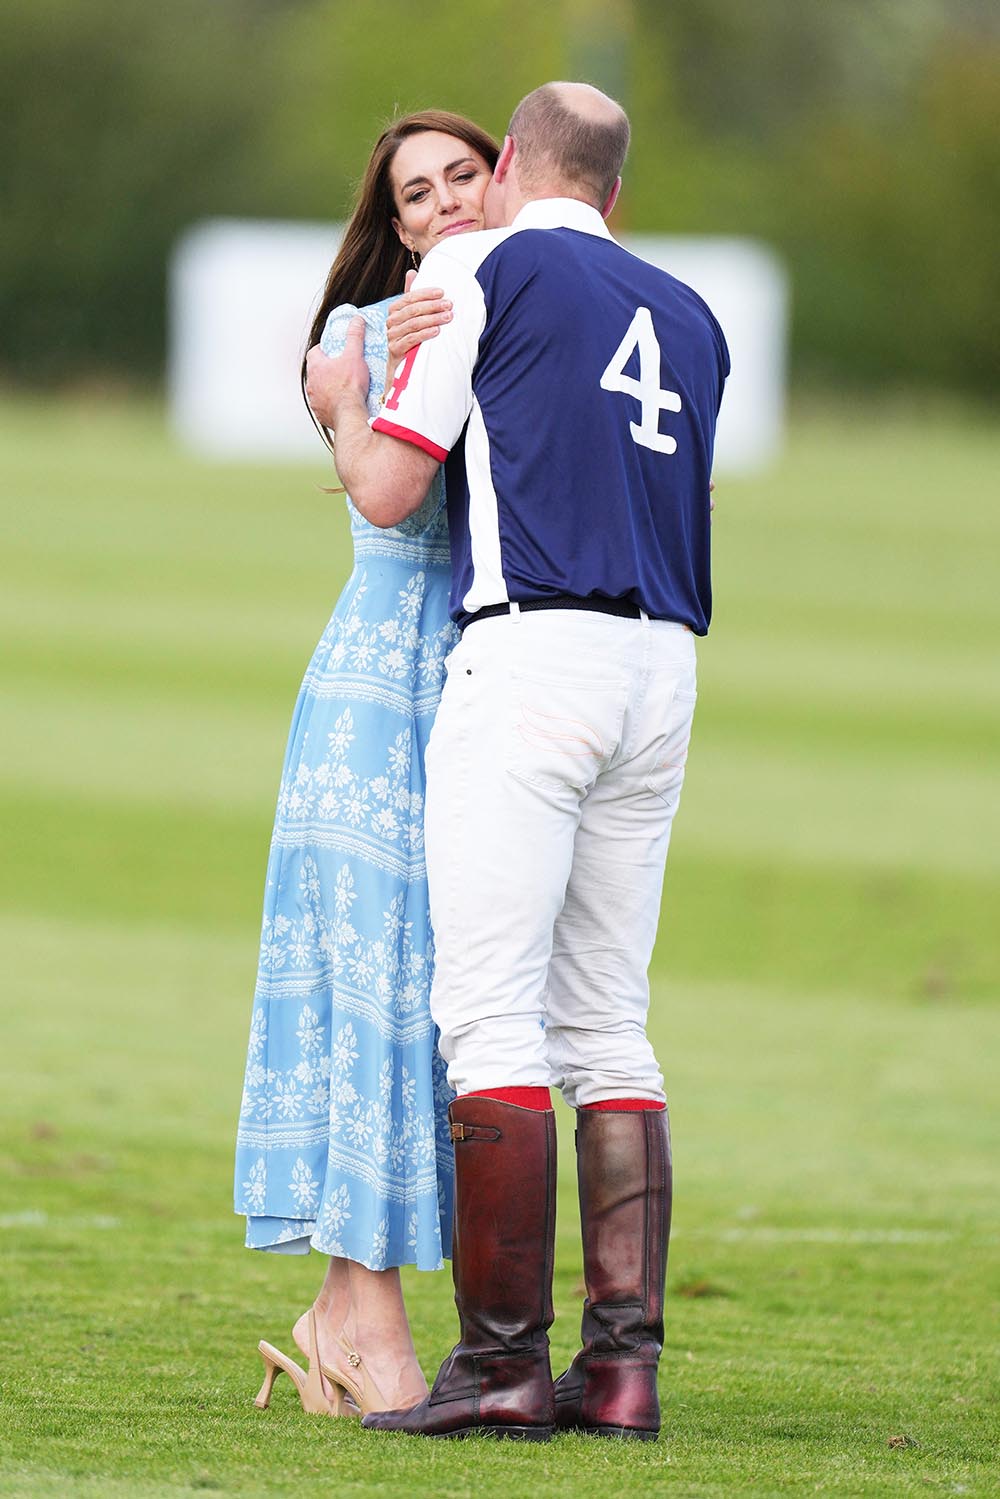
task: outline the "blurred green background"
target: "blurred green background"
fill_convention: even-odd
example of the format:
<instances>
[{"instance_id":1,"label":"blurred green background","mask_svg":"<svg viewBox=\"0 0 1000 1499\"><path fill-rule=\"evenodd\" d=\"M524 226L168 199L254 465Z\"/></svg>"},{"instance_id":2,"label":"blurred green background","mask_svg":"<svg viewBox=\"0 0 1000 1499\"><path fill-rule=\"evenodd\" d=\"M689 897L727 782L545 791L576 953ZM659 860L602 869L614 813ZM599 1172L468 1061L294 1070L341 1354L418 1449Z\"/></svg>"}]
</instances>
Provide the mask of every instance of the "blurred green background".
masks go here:
<instances>
[{"instance_id":1,"label":"blurred green background","mask_svg":"<svg viewBox=\"0 0 1000 1499\"><path fill-rule=\"evenodd\" d=\"M43 383L117 375L156 383L164 354L164 260L179 231L206 214L340 219L378 127L393 113L434 104L469 113L500 136L519 96L549 77L588 77L621 97L634 119L634 141L619 221L636 230L760 235L787 255L793 279L795 371L844 385L899 381L985 394L996 387L1000 341L1000 272L996 228L1000 192L1000 23L991 0L753 0L552 0L489 0L361 3L356 0L177 0L159 7L105 0L5 0L0 54L1 372Z\"/></svg>"},{"instance_id":2,"label":"blurred green background","mask_svg":"<svg viewBox=\"0 0 1000 1499\"><path fill-rule=\"evenodd\" d=\"M663 1382L667 1440L627 1468L635 1493L714 1494L996 1492L1000 1208L995 1063L1000 1037L1000 672L997 377L998 29L994 8L971 0L838 0L828 5L726 0L378 5L290 0L180 0L161 8L93 0L7 0L2 18L0 144L0 628L0 922L5 954L0 1140L1 1494L297 1494L335 1474L346 1492L468 1495L495 1481L509 1494L602 1495L626 1484L619 1455L563 1442L537 1455L374 1452L353 1427L319 1432L286 1404L270 1421L251 1410L258 1336L282 1344L321 1267L247 1256L229 1207L232 1147L255 965L265 859L284 740L299 678L350 566L348 528L321 447L312 466L212 465L180 452L167 432L161 392L166 258L177 234L206 214L341 219L375 133L393 112L433 103L469 112L499 134L518 96L549 76L587 76L623 97L636 131L620 222L629 230L758 235L783 253L793 286L793 377L788 446L772 470L720 485L714 535L717 617L700 653L701 698L653 973L653 1032L672 1091L679 1189ZM571 1355L579 1300L570 1132L563 1120L556 1352ZM409 1278L417 1343L431 1371L454 1330L447 1276Z\"/></svg>"}]
</instances>

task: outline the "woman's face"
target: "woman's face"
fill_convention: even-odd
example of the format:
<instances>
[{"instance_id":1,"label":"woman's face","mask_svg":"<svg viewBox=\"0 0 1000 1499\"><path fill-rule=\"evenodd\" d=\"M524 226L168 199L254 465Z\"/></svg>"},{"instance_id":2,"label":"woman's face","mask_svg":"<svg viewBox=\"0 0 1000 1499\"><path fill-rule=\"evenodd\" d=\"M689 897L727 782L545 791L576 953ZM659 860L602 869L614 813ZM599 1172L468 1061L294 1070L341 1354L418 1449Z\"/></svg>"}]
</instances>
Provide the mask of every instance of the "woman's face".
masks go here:
<instances>
[{"instance_id":1,"label":"woman's face","mask_svg":"<svg viewBox=\"0 0 1000 1499\"><path fill-rule=\"evenodd\" d=\"M403 244L422 257L444 237L485 228L483 201L492 174L486 160L467 143L454 136L439 131L425 131L405 138L397 150L390 167L390 177L397 214L392 223Z\"/></svg>"}]
</instances>

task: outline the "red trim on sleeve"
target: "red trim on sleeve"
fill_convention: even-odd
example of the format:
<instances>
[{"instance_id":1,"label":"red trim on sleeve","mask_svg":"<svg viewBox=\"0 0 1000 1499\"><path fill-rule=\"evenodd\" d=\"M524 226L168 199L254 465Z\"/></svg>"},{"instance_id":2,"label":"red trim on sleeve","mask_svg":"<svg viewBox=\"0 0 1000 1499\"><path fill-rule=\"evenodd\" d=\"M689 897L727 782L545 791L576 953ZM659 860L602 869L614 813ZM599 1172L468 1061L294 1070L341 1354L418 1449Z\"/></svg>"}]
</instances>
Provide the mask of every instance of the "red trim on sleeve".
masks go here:
<instances>
[{"instance_id":1,"label":"red trim on sleeve","mask_svg":"<svg viewBox=\"0 0 1000 1499\"><path fill-rule=\"evenodd\" d=\"M443 463L448 458L448 450L441 447L422 435L411 430L388 421L384 417L380 416L374 419L371 424L372 430L392 436L417 446L432 456L439 462Z\"/></svg>"},{"instance_id":2,"label":"red trim on sleeve","mask_svg":"<svg viewBox=\"0 0 1000 1499\"><path fill-rule=\"evenodd\" d=\"M392 385L384 403L386 409L393 410L398 408L399 399L407 386L415 359L420 347L419 343L409 351L395 374Z\"/></svg>"}]
</instances>

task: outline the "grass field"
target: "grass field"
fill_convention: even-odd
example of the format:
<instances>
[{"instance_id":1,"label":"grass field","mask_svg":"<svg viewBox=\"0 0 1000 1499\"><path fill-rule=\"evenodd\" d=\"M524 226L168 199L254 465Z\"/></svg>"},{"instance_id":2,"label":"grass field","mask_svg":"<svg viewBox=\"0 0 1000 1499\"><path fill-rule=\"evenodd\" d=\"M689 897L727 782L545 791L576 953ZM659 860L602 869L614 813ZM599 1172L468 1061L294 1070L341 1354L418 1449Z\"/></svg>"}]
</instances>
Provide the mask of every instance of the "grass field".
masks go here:
<instances>
[{"instance_id":1,"label":"grass field","mask_svg":"<svg viewBox=\"0 0 1000 1499\"><path fill-rule=\"evenodd\" d=\"M253 1410L261 1335L289 1347L288 1329L320 1277L321 1264L248 1255L230 1208L230 1169L273 797L296 684L349 564L341 501L318 494L316 471L205 467L171 448L153 407L0 405L0 484L4 502L0 911L4 981L0 1148L3 1396L0 1495L462 1495L555 1496L999 1493L1000 1145L996 1103L1000 1024L1000 798L997 791L1000 518L984 496L1000 459L1000 435L972 416L842 409L799 413L785 460L766 478L720 484L715 528L717 619L701 654L701 696L684 805L676 828L654 977L654 1034L670 1085L677 1176L660 1444L635 1449L568 1436L532 1451L493 1443L421 1444L302 1416L284 1381L268 1414ZM579 1269L569 1119L563 1119L554 1362L575 1348ZM408 1278L415 1335L429 1372L454 1338L450 1280Z\"/></svg>"}]
</instances>

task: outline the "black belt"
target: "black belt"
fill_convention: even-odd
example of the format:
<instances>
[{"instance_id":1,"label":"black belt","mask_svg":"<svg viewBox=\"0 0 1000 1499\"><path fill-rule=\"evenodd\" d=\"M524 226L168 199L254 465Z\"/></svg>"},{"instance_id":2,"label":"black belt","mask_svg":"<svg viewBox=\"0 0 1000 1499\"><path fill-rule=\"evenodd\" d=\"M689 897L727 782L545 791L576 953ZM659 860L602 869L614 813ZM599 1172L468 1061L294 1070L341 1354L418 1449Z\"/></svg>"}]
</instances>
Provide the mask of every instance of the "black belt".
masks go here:
<instances>
[{"instance_id":1,"label":"black belt","mask_svg":"<svg viewBox=\"0 0 1000 1499\"><path fill-rule=\"evenodd\" d=\"M519 612L530 612L542 610L577 610L600 613L625 618L638 619L642 616L639 606L627 600L598 597L585 598L566 595L556 595L524 601L519 604ZM511 614L511 603L502 603L484 607L473 614L461 625L463 629L472 623L485 619Z\"/></svg>"}]
</instances>

